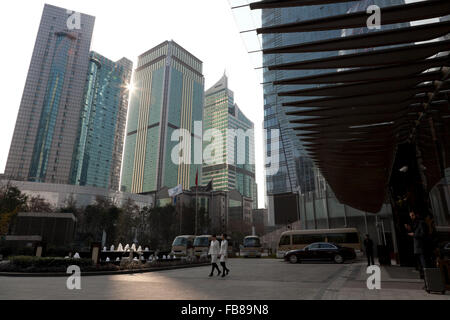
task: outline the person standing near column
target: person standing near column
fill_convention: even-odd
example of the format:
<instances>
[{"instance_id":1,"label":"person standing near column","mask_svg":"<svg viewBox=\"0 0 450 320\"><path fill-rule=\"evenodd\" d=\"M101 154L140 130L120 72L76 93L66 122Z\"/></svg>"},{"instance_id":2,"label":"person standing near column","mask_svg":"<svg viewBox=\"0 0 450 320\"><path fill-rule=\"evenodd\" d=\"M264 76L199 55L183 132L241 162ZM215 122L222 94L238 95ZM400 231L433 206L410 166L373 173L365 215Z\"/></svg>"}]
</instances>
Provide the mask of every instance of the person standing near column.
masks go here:
<instances>
[{"instance_id":1,"label":"person standing near column","mask_svg":"<svg viewBox=\"0 0 450 320\"><path fill-rule=\"evenodd\" d=\"M373 265L375 265L374 261L373 248L373 242L370 238L369 234L366 234L366 237L364 241L365 253L367 257L368 262L368 266Z\"/></svg>"},{"instance_id":2,"label":"person standing near column","mask_svg":"<svg viewBox=\"0 0 450 320\"><path fill-rule=\"evenodd\" d=\"M425 251L424 247L426 235L426 226L423 220L420 219L419 215L412 211L411 210L410 217L412 222L412 226L406 229L409 231L408 235L414 238L414 254L416 258L419 267L420 277L424 279L424 268L428 268L427 262L425 258Z\"/></svg>"},{"instance_id":3,"label":"person standing near column","mask_svg":"<svg viewBox=\"0 0 450 320\"><path fill-rule=\"evenodd\" d=\"M218 277L221 273L221 272L217 264L217 260L220 250L220 246L219 242L216 238L216 234L212 235L212 239L209 250L209 254L211 257L211 262L212 268L209 277L213 276L215 268L218 272Z\"/></svg>"},{"instance_id":4,"label":"person standing near column","mask_svg":"<svg viewBox=\"0 0 450 320\"><path fill-rule=\"evenodd\" d=\"M224 233L222 236L222 240L220 248L220 263L223 269L222 273L222 277L224 277L229 274L229 272L230 270L226 267L226 263L228 254L228 247L227 234Z\"/></svg>"}]
</instances>

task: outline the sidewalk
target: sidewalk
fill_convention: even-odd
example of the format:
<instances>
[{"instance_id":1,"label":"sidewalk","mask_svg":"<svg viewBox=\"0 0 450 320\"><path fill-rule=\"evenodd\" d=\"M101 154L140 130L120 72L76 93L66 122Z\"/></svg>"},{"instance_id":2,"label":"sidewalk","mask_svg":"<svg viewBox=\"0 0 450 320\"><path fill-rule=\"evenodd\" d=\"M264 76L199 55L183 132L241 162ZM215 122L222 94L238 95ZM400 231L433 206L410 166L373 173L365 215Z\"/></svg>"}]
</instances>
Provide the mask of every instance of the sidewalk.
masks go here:
<instances>
[{"instance_id":1,"label":"sidewalk","mask_svg":"<svg viewBox=\"0 0 450 320\"><path fill-rule=\"evenodd\" d=\"M414 268L395 266L381 266L381 289L377 290L369 290L366 283L369 275L366 273L367 265L365 262L355 262L352 266L348 274L342 277L347 279L340 287L339 290L332 295L325 295L324 299L353 300L351 299L364 300L450 300L450 292L446 291L446 295L438 294L429 294L423 289L424 281L419 278L419 274Z\"/></svg>"},{"instance_id":2,"label":"sidewalk","mask_svg":"<svg viewBox=\"0 0 450 320\"><path fill-rule=\"evenodd\" d=\"M419 276L419 272L412 267L402 267L398 265L388 266L379 266L381 270L381 282L399 282L418 283L423 284L423 280ZM357 262L360 266L359 271L353 280L362 281L366 281L368 276L369 276L366 272L367 264L363 262Z\"/></svg>"}]
</instances>

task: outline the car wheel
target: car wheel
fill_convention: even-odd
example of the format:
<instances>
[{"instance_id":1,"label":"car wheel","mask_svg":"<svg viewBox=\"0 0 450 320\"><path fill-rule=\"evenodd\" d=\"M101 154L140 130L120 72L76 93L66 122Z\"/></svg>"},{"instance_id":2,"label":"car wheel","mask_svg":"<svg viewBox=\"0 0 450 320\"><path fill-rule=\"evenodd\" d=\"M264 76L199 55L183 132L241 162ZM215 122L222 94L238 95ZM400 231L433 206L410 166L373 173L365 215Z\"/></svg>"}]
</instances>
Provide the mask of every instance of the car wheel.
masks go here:
<instances>
[{"instance_id":1,"label":"car wheel","mask_svg":"<svg viewBox=\"0 0 450 320\"><path fill-rule=\"evenodd\" d=\"M344 261L343 257L339 254L336 254L334 257L334 262L340 264L344 262Z\"/></svg>"},{"instance_id":2,"label":"car wheel","mask_svg":"<svg viewBox=\"0 0 450 320\"><path fill-rule=\"evenodd\" d=\"M289 259L290 263L294 263L292 264L298 263L298 257L294 254L290 256Z\"/></svg>"}]
</instances>

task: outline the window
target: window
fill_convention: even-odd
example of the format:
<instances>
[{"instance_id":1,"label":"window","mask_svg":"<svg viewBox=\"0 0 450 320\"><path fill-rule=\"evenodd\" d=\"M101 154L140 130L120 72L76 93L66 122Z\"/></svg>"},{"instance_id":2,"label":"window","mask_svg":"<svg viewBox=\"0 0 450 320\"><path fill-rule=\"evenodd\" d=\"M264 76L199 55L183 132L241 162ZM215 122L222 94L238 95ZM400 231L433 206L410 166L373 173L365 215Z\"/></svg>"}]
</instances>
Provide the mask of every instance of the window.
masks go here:
<instances>
[{"instance_id":1,"label":"window","mask_svg":"<svg viewBox=\"0 0 450 320\"><path fill-rule=\"evenodd\" d=\"M336 247L334 245L325 243L321 243L320 246L321 249L336 249Z\"/></svg>"},{"instance_id":2,"label":"window","mask_svg":"<svg viewBox=\"0 0 450 320\"><path fill-rule=\"evenodd\" d=\"M318 243L310 245L308 247L309 250L316 250L320 248L320 244L316 244Z\"/></svg>"},{"instance_id":3,"label":"window","mask_svg":"<svg viewBox=\"0 0 450 320\"><path fill-rule=\"evenodd\" d=\"M174 246L185 246L187 244L187 240L186 238L178 237L174 240L173 245Z\"/></svg>"},{"instance_id":4,"label":"window","mask_svg":"<svg viewBox=\"0 0 450 320\"><path fill-rule=\"evenodd\" d=\"M305 244L317 242L324 242L325 240L325 235L315 234L304 234L306 235L302 235L304 243Z\"/></svg>"},{"instance_id":5,"label":"window","mask_svg":"<svg viewBox=\"0 0 450 320\"><path fill-rule=\"evenodd\" d=\"M290 245L290 237L289 235L285 235L281 237L279 245L281 246L282 245Z\"/></svg>"},{"instance_id":6,"label":"window","mask_svg":"<svg viewBox=\"0 0 450 320\"><path fill-rule=\"evenodd\" d=\"M293 234L292 239L294 245L302 244L306 244L305 240L303 235L294 235Z\"/></svg>"},{"instance_id":7,"label":"window","mask_svg":"<svg viewBox=\"0 0 450 320\"><path fill-rule=\"evenodd\" d=\"M261 246L259 238L248 238L244 239L244 247L259 247Z\"/></svg>"},{"instance_id":8,"label":"window","mask_svg":"<svg viewBox=\"0 0 450 320\"><path fill-rule=\"evenodd\" d=\"M338 243L359 243L359 238L357 233L335 233L331 234L327 234L327 238L328 242Z\"/></svg>"}]
</instances>

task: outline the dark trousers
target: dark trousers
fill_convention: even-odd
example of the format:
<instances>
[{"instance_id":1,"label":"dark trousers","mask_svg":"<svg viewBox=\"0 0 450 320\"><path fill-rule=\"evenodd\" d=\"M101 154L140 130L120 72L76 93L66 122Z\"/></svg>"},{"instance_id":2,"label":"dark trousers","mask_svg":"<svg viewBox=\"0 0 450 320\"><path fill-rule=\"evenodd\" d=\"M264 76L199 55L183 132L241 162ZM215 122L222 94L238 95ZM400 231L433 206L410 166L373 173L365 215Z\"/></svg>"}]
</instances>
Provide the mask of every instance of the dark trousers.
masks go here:
<instances>
[{"instance_id":1,"label":"dark trousers","mask_svg":"<svg viewBox=\"0 0 450 320\"><path fill-rule=\"evenodd\" d=\"M218 273L219 276L221 273L221 272L217 264L218 263L212 263L211 275L215 272L213 271L217 269Z\"/></svg>"},{"instance_id":2,"label":"dark trousers","mask_svg":"<svg viewBox=\"0 0 450 320\"><path fill-rule=\"evenodd\" d=\"M221 265L223 269L223 274L226 275L224 274L229 272L229 270L226 266L226 263L224 262L220 262Z\"/></svg>"},{"instance_id":3,"label":"dark trousers","mask_svg":"<svg viewBox=\"0 0 450 320\"><path fill-rule=\"evenodd\" d=\"M424 254L415 254L416 259L420 274L420 277L423 278L424 278L424 268L426 268L428 267L425 256Z\"/></svg>"},{"instance_id":4,"label":"dark trousers","mask_svg":"<svg viewBox=\"0 0 450 320\"><path fill-rule=\"evenodd\" d=\"M368 266L373 265L375 265L374 261L374 257L373 252L366 252L367 259L368 263Z\"/></svg>"}]
</instances>

